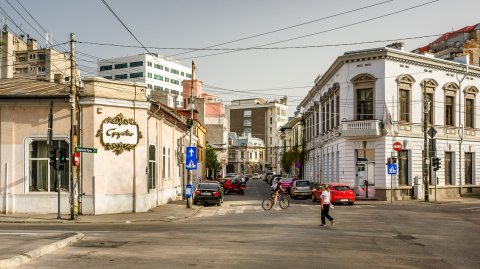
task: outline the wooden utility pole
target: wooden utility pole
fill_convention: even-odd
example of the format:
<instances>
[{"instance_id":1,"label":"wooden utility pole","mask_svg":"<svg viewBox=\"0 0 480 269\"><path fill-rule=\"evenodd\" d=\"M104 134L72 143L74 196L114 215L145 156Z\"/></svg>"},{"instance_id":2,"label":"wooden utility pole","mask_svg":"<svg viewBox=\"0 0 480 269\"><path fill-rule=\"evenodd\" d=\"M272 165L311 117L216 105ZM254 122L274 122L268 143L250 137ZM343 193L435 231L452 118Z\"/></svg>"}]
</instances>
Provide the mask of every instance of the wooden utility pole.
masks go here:
<instances>
[{"instance_id":1,"label":"wooden utility pole","mask_svg":"<svg viewBox=\"0 0 480 269\"><path fill-rule=\"evenodd\" d=\"M70 35L70 47L71 51L70 62L70 94L71 116L70 144L69 166L70 176L70 219L75 220L77 202L77 198L75 194L77 183L77 167L75 166L73 161L77 143L77 130L76 107L76 98L77 94L76 89L76 73L75 66L74 43L75 41L73 32Z\"/></svg>"}]
</instances>

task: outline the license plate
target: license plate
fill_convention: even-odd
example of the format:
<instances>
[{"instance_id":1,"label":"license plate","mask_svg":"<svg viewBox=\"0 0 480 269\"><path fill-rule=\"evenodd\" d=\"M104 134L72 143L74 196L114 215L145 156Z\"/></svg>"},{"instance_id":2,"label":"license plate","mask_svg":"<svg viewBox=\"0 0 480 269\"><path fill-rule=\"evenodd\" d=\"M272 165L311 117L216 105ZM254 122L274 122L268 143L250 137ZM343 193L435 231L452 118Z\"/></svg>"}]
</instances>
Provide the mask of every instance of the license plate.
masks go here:
<instances>
[{"instance_id":1,"label":"license plate","mask_svg":"<svg viewBox=\"0 0 480 269\"><path fill-rule=\"evenodd\" d=\"M208 193L201 193L202 196L210 196L213 194L206 192Z\"/></svg>"},{"instance_id":2,"label":"license plate","mask_svg":"<svg viewBox=\"0 0 480 269\"><path fill-rule=\"evenodd\" d=\"M340 199L341 202L348 202L348 199Z\"/></svg>"}]
</instances>

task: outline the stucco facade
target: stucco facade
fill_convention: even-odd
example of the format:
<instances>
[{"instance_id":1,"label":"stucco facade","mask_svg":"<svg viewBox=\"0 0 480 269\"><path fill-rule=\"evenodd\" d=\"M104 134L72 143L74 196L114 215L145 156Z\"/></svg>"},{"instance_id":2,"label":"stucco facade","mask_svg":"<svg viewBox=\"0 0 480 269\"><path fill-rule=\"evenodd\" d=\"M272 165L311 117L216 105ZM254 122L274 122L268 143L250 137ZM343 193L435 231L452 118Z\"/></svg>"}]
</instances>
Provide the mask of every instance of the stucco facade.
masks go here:
<instances>
[{"instance_id":1,"label":"stucco facade","mask_svg":"<svg viewBox=\"0 0 480 269\"><path fill-rule=\"evenodd\" d=\"M88 78L84 80L85 87L79 100L80 114L79 123L80 133L79 146L87 148L96 148L98 153L81 153L78 185L72 186L68 179L68 171L62 171L61 211L65 213L69 212L68 192L73 188L79 194L79 212L86 214L102 214L128 212L143 212L172 200L181 199L182 191L183 159L183 138L186 132L186 127L181 117L146 100L144 84L112 81L101 78ZM2 196L0 208L3 213L21 212L50 213L57 212L57 194L55 186L56 179L52 167L48 165L48 147L46 143L49 108L49 101L53 100L53 146L59 145L69 149L70 117L69 90L63 86L46 82L28 82L29 88L38 87L39 91L27 93L22 91L26 85L14 80L10 80L11 87L7 87L4 80L0 86L0 140L1 144L0 153L0 192ZM132 132L111 133L119 130L126 125ZM20 90L13 94L10 90L16 88ZM136 138L132 142L128 142L129 136Z\"/></svg>"}]
</instances>

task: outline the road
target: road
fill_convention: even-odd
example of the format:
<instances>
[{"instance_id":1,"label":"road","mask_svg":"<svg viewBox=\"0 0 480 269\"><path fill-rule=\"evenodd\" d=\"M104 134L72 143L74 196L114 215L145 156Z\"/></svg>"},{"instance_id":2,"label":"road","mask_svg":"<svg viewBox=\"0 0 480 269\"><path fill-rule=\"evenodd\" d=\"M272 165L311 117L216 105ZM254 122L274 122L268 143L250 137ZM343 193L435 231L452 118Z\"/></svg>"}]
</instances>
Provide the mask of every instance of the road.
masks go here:
<instances>
[{"instance_id":1,"label":"road","mask_svg":"<svg viewBox=\"0 0 480 269\"><path fill-rule=\"evenodd\" d=\"M269 186L262 181L250 180L246 195L227 195L223 206L208 206L201 209L197 215L186 220L165 223L97 224L40 224L36 225L2 224L0 228L3 232L34 231L46 232L57 231L78 231L85 234L86 240L56 251L29 263L21 268L186 268L478 268L480 261L480 202L464 203L429 204L422 202L397 202L392 205L384 202L359 202L353 206L335 206L332 212L337 221L337 226L320 228L319 205L308 200L293 200L289 209L265 211L261 208L261 200L269 193Z\"/></svg>"}]
</instances>

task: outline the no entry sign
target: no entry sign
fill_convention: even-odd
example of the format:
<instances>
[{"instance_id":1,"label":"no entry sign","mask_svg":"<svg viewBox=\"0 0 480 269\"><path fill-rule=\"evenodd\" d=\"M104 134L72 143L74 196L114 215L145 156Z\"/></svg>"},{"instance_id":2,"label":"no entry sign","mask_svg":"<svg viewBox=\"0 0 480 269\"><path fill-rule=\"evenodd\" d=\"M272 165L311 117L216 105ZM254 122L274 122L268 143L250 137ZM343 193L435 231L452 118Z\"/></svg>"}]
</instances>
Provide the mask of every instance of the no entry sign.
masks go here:
<instances>
[{"instance_id":1,"label":"no entry sign","mask_svg":"<svg viewBox=\"0 0 480 269\"><path fill-rule=\"evenodd\" d=\"M394 142L393 145L393 150L397 151L398 152L402 150L402 143L397 141L398 142Z\"/></svg>"}]
</instances>

